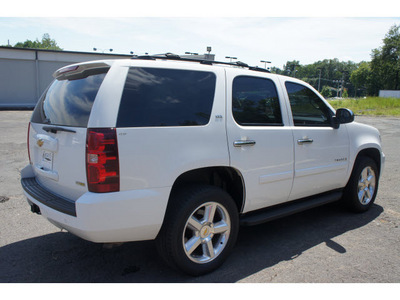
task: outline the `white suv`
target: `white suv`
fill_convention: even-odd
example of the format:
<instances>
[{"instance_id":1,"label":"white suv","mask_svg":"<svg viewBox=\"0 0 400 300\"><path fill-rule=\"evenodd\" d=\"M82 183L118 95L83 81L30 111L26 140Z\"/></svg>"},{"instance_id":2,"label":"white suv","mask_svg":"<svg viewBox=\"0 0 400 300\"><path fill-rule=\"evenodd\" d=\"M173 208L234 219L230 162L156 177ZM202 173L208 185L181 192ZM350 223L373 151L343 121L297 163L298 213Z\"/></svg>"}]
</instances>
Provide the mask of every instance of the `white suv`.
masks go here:
<instances>
[{"instance_id":1,"label":"white suv","mask_svg":"<svg viewBox=\"0 0 400 300\"><path fill-rule=\"evenodd\" d=\"M347 109L334 110L310 85L294 78L275 75L256 67L250 67L242 63L230 64L220 62L182 59L176 56L167 55L163 58L147 56L129 60L108 60L74 64L54 72L55 79L40 99L33 113L28 134L29 165L21 171L21 182L32 211L41 214L53 224L89 241L107 243L156 239L160 254L169 264L189 274L196 275L207 273L220 266L234 246L240 225L254 225L341 199L355 211L366 211L375 199L384 162L379 132L374 128L354 122L354 115Z\"/></svg>"}]
</instances>

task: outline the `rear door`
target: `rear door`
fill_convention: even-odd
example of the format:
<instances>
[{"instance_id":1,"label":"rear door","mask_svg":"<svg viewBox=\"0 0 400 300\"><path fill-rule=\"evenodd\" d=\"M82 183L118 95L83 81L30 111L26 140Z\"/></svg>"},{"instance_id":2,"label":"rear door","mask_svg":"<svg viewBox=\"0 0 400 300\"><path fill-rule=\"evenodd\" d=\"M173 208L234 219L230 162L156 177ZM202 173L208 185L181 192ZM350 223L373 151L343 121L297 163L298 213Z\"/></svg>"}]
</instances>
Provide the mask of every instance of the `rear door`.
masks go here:
<instances>
[{"instance_id":1,"label":"rear door","mask_svg":"<svg viewBox=\"0 0 400 300\"><path fill-rule=\"evenodd\" d=\"M85 153L87 125L93 104L100 87L109 69L108 64L96 63L65 68L52 83L39 101L32 115L29 132L29 146L30 158L37 181L43 186L56 194L74 200L87 191Z\"/></svg>"},{"instance_id":2,"label":"rear door","mask_svg":"<svg viewBox=\"0 0 400 300\"><path fill-rule=\"evenodd\" d=\"M242 71L227 69L227 120L228 144L231 162L231 166L239 170L243 176L246 192L244 212L265 207L287 201L292 186L294 157L293 152L293 140L292 131L289 125L282 94L279 88L279 82L276 77L261 73L256 77L253 71L244 76Z\"/></svg>"}]
</instances>

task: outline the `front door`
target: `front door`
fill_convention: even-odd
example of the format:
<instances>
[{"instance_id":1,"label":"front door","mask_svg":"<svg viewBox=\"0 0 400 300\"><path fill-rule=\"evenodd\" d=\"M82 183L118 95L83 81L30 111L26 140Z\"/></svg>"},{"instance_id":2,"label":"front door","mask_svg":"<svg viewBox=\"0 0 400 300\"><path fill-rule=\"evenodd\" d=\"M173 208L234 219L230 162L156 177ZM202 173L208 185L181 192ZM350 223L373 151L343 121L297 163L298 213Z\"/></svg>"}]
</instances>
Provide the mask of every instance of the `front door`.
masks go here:
<instances>
[{"instance_id":1,"label":"front door","mask_svg":"<svg viewBox=\"0 0 400 300\"><path fill-rule=\"evenodd\" d=\"M330 107L310 88L298 82L289 81L285 81L284 85L286 89L290 104L293 121L293 141L295 152L295 166L293 187L290 196L289 201L343 187L346 183L346 177L349 160L349 139L346 126L342 124L338 129L334 129L331 125L331 119L334 113Z\"/></svg>"}]
</instances>

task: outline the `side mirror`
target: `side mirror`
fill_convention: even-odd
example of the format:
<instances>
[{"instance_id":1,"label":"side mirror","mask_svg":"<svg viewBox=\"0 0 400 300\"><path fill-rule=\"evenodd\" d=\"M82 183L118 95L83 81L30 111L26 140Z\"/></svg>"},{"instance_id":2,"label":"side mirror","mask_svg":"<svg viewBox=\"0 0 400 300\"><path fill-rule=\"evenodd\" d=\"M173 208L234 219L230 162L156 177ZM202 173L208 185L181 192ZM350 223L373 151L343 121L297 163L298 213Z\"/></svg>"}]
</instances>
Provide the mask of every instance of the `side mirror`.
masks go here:
<instances>
[{"instance_id":1,"label":"side mirror","mask_svg":"<svg viewBox=\"0 0 400 300\"><path fill-rule=\"evenodd\" d=\"M354 114L350 109L340 108L336 111L336 115L332 117L331 124L334 129L338 129L340 126L340 124L344 124L353 122L354 120Z\"/></svg>"},{"instance_id":2,"label":"side mirror","mask_svg":"<svg viewBox=\"0 0 400 300\"><path fill-rule=\"evenodd\" d=\"M340 124L344 124L353 122L354 120L354 113L349 109L343 108L339 108L336 112L336 117L338 120Z\"/></svg>"}]
</instances>

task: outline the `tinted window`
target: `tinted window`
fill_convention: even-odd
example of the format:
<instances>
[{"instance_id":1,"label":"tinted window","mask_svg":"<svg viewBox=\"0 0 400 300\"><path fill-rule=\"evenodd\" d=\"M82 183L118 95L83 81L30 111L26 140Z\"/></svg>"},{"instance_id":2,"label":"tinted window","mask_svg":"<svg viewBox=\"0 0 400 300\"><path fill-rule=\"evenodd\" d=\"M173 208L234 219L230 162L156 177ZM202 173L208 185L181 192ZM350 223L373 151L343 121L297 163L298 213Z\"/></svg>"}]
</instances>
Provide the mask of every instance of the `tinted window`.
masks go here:
<instances>
[{"instance_id":1,"label":"tinted window","mask_svg":"<svg viewBox=\"0 0 400 300\"><path fill-rule=\"evenodd\" d=\"M209 121L213 103L216 80L215 74L207 72L183 70L148 68L138 68L134 67L129 69L120 105L117 123L117 127L139 127L162 126L185 126L206 125Z\"/></svg>"},{"instance_id":2,"label":"tinted window","mask_svg":"<svg viewBox=\"0 0 400 300\"><path fill-rule=\"evenodd\" d=\"M244 76L240 76L235 78L233 82L232 111L234 118L238 124L246 126L247 125L255 126L276 125L282 125L282 119L278 96L275 85L271 80L262 78Z\"/></svg>"},{"instance_id":3,"label":"tinted window","mask_svg":"<svg viewBox=\"0 0 400 300\"><path fill-rule=\"evenodd\" d=\"M331 117L333 113L326 104L322 101L320 97L314 93L311 89L300 84L290 82L286 82L285 84L288 94L290 102L294 123L294 125L299 126L329 126Z\"/></svg>"},{"instance_id":4,"label":"tinted window","mask_svg":"<svg viewBox=\"0 0 400 300\"><path fill-rule=\"evenodd\" d=\"M54 80L37 104L33 113L31 121L35 123L70 126L77 127L86 127L94 101L100 86L109 68L87 70L82 74L60 80L58 79Z\"/></svg>"}]
</instances>

